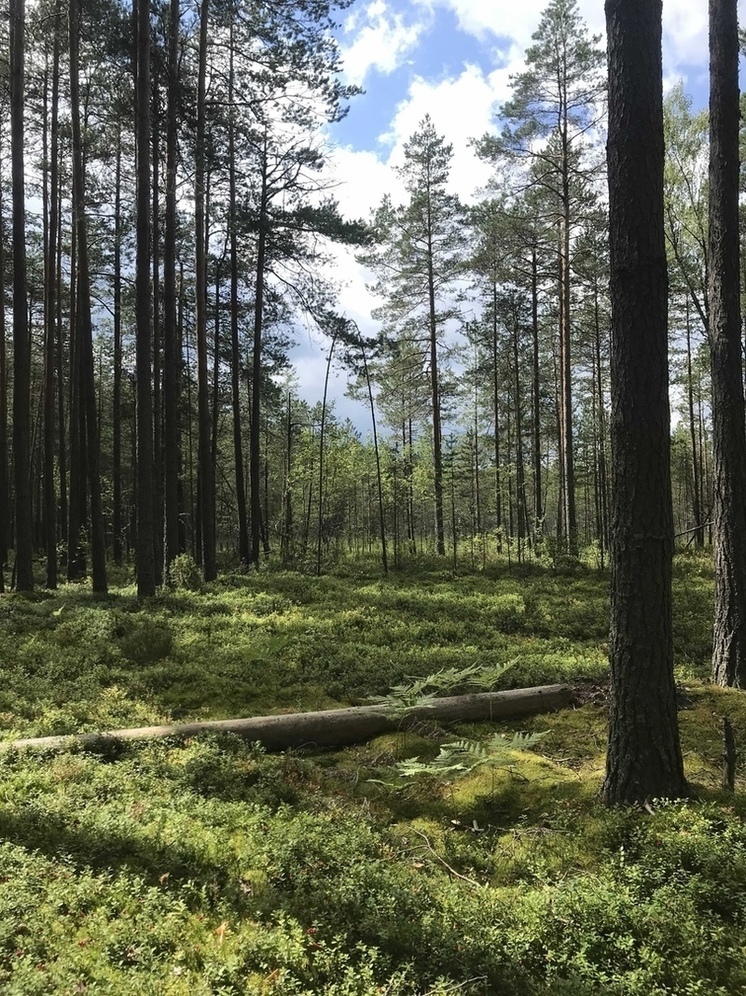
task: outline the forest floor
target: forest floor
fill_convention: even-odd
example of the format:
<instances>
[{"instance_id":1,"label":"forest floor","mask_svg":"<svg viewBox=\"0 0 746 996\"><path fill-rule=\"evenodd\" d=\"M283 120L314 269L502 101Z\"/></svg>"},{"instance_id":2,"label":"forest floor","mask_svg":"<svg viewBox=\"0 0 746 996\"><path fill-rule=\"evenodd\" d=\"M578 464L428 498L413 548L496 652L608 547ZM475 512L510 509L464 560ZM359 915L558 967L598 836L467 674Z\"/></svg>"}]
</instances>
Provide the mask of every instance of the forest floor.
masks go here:
<instances>
[{"instance_id":1,"label":"forest floor","mask_svg":"<svg viewBox=\"0 0 746 996\"><path fill-rule=\"evenodd\" d=\"M576 707L511 723L470 725L444 731L433 724L350 748L271 755L228 734L106 747L95 753L77 745L47 753L0 748L0 991L8 996L86 993L165 996L327 994L331 996L551 996L729 996L746 991L746 773L739 771L734 794L721 790L722 716L730 716L739 748L746 740L746 697L707 685L712 596L711 564L693 556L677 560L675 576L675 647L681 733L693 799L640 811L606 811L598 801L606 741L608 578L590 568L563 575L538 567L457 573L429 563L382 580L373 565L342 568L321 578L271 570L226 579L199 592L176 591L139 604L133 587L120 587L101 600L79 585L32 597L0 597L0 739L66 733L193 719L215 719L361 703L410 677L511 663L499 687L568 681L578 690ZM455 737L467 742L479 764L463 778L435 770L431 760ZM395 769L416 756L424 771L401 778Z\"/></svg>"}]
</instances>

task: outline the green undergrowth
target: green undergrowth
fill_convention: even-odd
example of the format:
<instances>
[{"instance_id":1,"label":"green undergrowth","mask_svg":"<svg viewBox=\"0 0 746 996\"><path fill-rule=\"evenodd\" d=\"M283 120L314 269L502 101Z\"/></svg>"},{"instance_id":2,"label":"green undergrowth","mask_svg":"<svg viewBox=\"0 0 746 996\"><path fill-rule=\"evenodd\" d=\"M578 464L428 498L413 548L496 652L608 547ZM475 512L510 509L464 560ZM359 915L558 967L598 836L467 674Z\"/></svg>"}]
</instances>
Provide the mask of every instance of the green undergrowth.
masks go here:
<instances>
[{"instance_id":1,"label":"green undergrowth","mask_svg":"<svg viewBox=\"0 0 746 996\"><path fill-rule=\"evenodd\" d=\"M145 609L126 588L99 602L80 588L64 588L50 597L0 599L0 718L5 737L347 704L385 693L408 676L515 661L503 685L569 680L579 689L576 707L511 723L469 724L446 730L431 722L343 750L269 754L228 734L52 752L0 750L0 992L9 996L96 994L295 996L564 996L728 996L746 991L746 782L739 771L734 795L720 791L723 716L729 715L739 747L746 741L746 708L741 693L715 689L701 680L708 650L711 579L694 558L677 563L677 671L682 743L693 795L688 801L654 805L651 812L607 811L597 802L605 756L606 579L596 572L457 575L439 569L385 580L351 571L316 579L280 572L232 578L202 593L186 590L160 596ZM460 740L494 745L495 734L506 738L499 765L481 764L457 779L426 770L443 746ZM392 772L416 757L423 771L394 790Z\"/></svg>"}]
</instances>

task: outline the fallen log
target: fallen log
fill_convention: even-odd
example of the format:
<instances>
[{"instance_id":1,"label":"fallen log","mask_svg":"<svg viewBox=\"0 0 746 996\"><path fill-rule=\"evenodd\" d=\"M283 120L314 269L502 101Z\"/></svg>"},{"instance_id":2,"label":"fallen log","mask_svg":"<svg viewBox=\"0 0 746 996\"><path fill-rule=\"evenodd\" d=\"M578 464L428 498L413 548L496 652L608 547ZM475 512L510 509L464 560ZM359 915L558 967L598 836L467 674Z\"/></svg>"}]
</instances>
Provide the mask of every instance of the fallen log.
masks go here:
<instances>
[{"instance_id":1,"label":"fallen log","mask_svg":"<svg viewBox=\"0 0 746 996\"><path fill-rule=\"evenodd\" d=\"M4 746L20 749L27 748L56 749L78 744L95 748L117 741L135 741L169 737L186 738L204 732L229 732L260 743L269 751L301 747L341 746L362 741L388 731L409 728L425 720L448 722L508 719L569 706L572 696L571 688L566 685L557 684L502 691L440 698L410 710L402 717L394 717L386 705L371 705L319 711L124 729L68 735L20 739L9 742Z\"/></svg>"}]
</instances>

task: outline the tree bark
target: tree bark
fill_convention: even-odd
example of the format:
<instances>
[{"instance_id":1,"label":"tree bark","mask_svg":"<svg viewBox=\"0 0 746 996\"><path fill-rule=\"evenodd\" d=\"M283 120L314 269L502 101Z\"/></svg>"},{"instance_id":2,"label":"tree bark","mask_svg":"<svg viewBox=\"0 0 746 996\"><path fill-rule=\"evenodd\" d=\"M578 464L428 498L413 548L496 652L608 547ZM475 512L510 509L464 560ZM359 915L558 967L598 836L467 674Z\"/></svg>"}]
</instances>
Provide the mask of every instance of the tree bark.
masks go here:
<instances>
[{"instance_id":1,"label":"tree bark","mask_svg":"<svg viewBox=\"0 0 746 996\"><path fill-rule=\"evenodd\" d=\"M151 397L153 448L153 486L152 495L154 576L156 585L163 584L164 543L163 476L164 457L163 451L162 370L161 362L163 337L161 311L160 257L161 249L160 200L160 113L158 67L157 60L153 63L152 86L152 110L151 114L152 132L152 232L151 237L152 259L152 393Z\"/></svg>"},{"instance_id":2,"label":"tree bark","mask_svg":"<svg viewBox=\"0 0 746 996\"><path fill-rule=\"evenodd\" d=\"M208 371L206 317L207 249L205 237L205 174L206 85L209 0L202 0L200 9L199 56L197 94L197 119L195 181L195 246L196 268L196 326L198 381L198 484L199 514L203 573L206 582L216 578L215 477L211 457L211 428Z\"/></svg>"},{"instance_id":3,"label":"tree bark","mask_svg":"<svg viewBox=\"0 0 746 996\"><path fill-rule=\"evenodd\" d=\"M170 564L180 551L179 508L179 479L181 468L181 444L178 412L181 357L177 313L176 290L176 249L177 227L176 187L177 179L178 125L177 107L178 97L178 39L180 16L180 0L171 0L169 26L166 164L164 269L164 358L163 381L164 412L164 578L168 581Z\"/></svg>"},{"instance_id":4,"label":"tree bark","mask_svg":"<svg viewBox=\"0 0 746 996\"><path fill-rule=\"evenodd\" d=\"M76 316L79 356L81 419L81 438L85 438L85 446L81 446L81 459L85 461L90 501L91 578L94 592L104 594L107 590L104 529L100 487L98 418L95 389L91 309L90 276L85 198L85 173L80 109L79 70L80 9L78 0L70 0L70 103L73 162L73 188L74 220L77 243Z\"/></svg>"},{"instance_id":5,"label":"tree bark","mask_svg":"<svg viewBox=\"0 0 746 996\"><path fill-rule=\"evenodd\" d=\"M534 516L533 531L536 542L543 535L543 523L544 513L542 495L541 413L541 390L538 303L538 263L536 246L534 244L531 255L531 289L532 311L532 354L533 380L532 389L533 421L533 459L534 481Z\"/></svg>"},{"instance_id":6,"label":"tree bark","mask_svg":"<svg viewBox=\"0 0 746 996\"><path fill-rule=\"evenodd\" d=\"M138 597L147 597L155 595L154 488L153 412L152 389L152 336L150 246L151 233L150 112L150 0L136 0L136 205L137 227L136 268L136 395L137 417L137 525L136 569Z\"/></svg>"},{"instance_id":7,"label":"tree bark","mask_svg":"<svg viewBox=\"0 0 746 996\"><path fill-rule=\"evenodd\" d=\"M113 351L112 444L113 536L113 558L116 566L122 566L122 539L123 527L122 504L122 474L121 451L122 429L122 318L121 297L122 245L121 174L121 131L118 136L116 159L114 221L114 250L113 273L114 285L113 318L114 334Z\"/></svg>"},{"instance_id":8,"label":"tree bark","mask_svg":"<svg viewBox=\"0 0 746 996\"><path fill-rule=\"evenodd\" d=\"M43 485L44 527L46 555L46 584L49 589L57 588L57 517L54 475L55 439L55 384L57 332L57 234L59 207L58 191L59 156L59 130L58 125L61 11L59 0L55 8L52 72L49 161L45 174L45 193L48 197L49 208L45 213L45 309L44 376Z\"/></svg>"},{"instance_id":9,"label":"tree bark","mask_svg":"<svg viewBox=\"0 0 746 996\"><path fill-rule=\"evenodd\" d=\"M559 358L560 378L560 396L559 400L561 432L560 447L563 469L564 488L563 493L563 509L564 531L568 554L572 557L578 557L578 547L574 462L573 433L571 341L570 229L571 215L568 144L566 135L568 124L566 119L563 123L562 192L561 205L559 266L560 270L560 354Z\"/></svg>"},{"instance_id":10,"label":"tree bark","mask_svg":"<svg viewBox=\"0 0 746 996\"><path fill-rule=\"evenodd\" d=\"M231 347L231 392L234 456L234 466L238 527L238 545L239 565L247 567L250 561L250 544L247 515L241 418L240 391L239 297L238 290L238 275L237 192L235 134L236 129L234 117L229 120L229 228L230 250L230 325ZM233 22L231 20L231 31L229 65L229 102L233 101L235 80Z\"/></svg>"},{"instance_id":11,"label":"tree bark","mask_svg":"<svg viewBox=\"0 0 746 996\"><path fill-rule=\"evenodd\" d=\"M310 712L116 730L104 732L75 735L74 740L93 747L115 740L141 740L172 737L190 737L203 732L231 732L250 740L261 742L268 750L280 750L297 747L337 746L358 742L391 730L401 729L430 720L445 722L499 720L568 707L573 697L568 685L549 685L504 691L440 698L425 706L412 709L402 718L394 718L386 706L374 705ZM17 749L29 747L50 748L70 747L73 736L51 736L12 741L8 746Z\"/></svg>"},{"instance_id":12,"label":"tree bark","mask_svg":"<svg viewBox=\"0 0 746 996\"><path fill-rule=\"evenodd\" d=\"M24 100L25 63L25 0L10 0L10 53L11 73L10 88L12 200L13 290L13 457L15 500L15 586L20 592L33 590L33 536L30 471L30 394L31 358L27 300L26 242L25 229Z\"/></svg>"},{"instance_id":13,"label":"tree bark","mask_svg":"<svg viewBox=\"0 0 746 996\"><path fill-rule=\"evenodd\" d=\"M7 560L10 531L9 466L8 455L8 387L6 341L6 326L5 307L0 307L0 593L5 591L5 580L4 573ZM5 302L6 285L5 252L4 240L0 237L0 301ZM0 231L4 231L4 210L3 185L0 181Z\"/></svg>"},{"instance_id":14,"label":"tree bark","mask_svg":"<svg viewBox=\"0 0 746 996\"><path fill-rule=\"evenodd\" d=\"M262 342L264 311L264 288L268 226L268 196L267 134L265 129L262 148L260 201L258 212L258 237L255 276L255 292L251 383L250 458L249 475L251 519L251 562L257 569L260 561L260 549L262 533L261 480L261 404L262 382Z\"/></svg>"},{"instance_id":15,"label":"tree bark","mask_svg":"<svg viewBox=\"0 0 746 996\"><path fill-rule=\"evenodd\" d=\"M607 153L609 182L612 311L611 366L613 480L611 530L611 698L608 755L602 794L607 805L648 804L653 800L687 795L677 723L671 624L671 587L673 528L670 471L670 418L668 402L667 277L663 221L663 134L660 0L606 0L609 71L609 123Z\"/></svg>"},{"instance_id":16,"label":"tree bark","mask_svg":"<svg viewBox=\"0 0 746 996\"><path fill-rule=\"evenodd\" d=\"M746 688L746 477L746 439L740 330L739 235L739 140L738 29L736 0L710 0L710 68L709 261L708 309L712 386L713 459L714 497L713 501L715 585L715 609L712 668L716 684Z\"/></svg>"},{"instance_id":17,"label":"tree bark","mask_svg":"<svg viewBox=\"0 0 746 996\"><path fill-rule=\"evenodd\" d=\"M442 422L441 414L440 381L438 365L438 339L433 252L430 229L428 231L427 265L428 269L428 322L430 345L430 365L431 399L433 426L433 455L436 549L439 556L445 556L445 537L444 524L443 491Z\"/></svg>"}]
</instances>

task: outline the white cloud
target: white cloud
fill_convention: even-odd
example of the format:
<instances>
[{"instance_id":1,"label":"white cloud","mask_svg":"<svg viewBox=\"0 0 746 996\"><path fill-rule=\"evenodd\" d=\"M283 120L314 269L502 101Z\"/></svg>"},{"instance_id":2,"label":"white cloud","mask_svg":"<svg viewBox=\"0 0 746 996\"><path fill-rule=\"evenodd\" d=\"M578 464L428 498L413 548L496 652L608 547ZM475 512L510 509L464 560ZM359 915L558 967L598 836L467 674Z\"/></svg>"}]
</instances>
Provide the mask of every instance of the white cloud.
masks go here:
<instances>
[{"instance_id":1,"label":"white cloud","mask_svg":"<svg viewBox=\"0 0 746 996\"><path fill-rule=\"evenodd\" d=\"M384 74L390 74L403 64L419 43L422 35L427 29L429 22L422 20L406 21L402 13L393 11L384 0L373 0L364 12L365 24L361 26L363 15L357 12L349 17L344 26L345 34L355 34L354 40L347 46L342 43L342 54L344 65L344 74L348 82L361 85L372 68Z\"/></svg>"},{"instance_id":2,"label":"white cloud","mask_svg":"<svg viewBox=\"0 0 746 996\"><path fill-rule=\"evenodd\" d=\"M498 104L505 100L509 92L509 76L513 67L509 64L486 75L476 66L468 64L459 75L434 82L418 77L412 81L406 98L398 105L388 131L380 139L391 146L388 164L394 167L402 164L404 146L426 114L430 115L438 132L453 146L451 189L466 200L470 199L477 188L483 186L490 176L490 169L478 160L470 144L470 140L481 137L486 131L494 130L495 113Z\"/></svg>"},{"instance_id":3,"label":"white cloud","mask_svg":"<svg viewBox=\"0 0 746 996\"><path fill-rule=\"evenodd\" d=\"M667 72L681 72L678 68L681 64L705 67L709 65L708 38L708 4L691 0L671 0L663 5L663 41L664 63Z\"/></svg>"},{"instance_id":4,"label":"white cloud","mask_svg":"<svg viewBox=\"0 0 746 996\"><path fill-rule=\"evenodd\" d=\"M466 64L459 74L431 80L420 74L413 76L395 109L385 133L367 138L368 149L338 148L333 152L334 172L340 184L335 192L346 217L367 217L387 192L399 203L405 196L394 167L403 163L403 146L428 112L438 130L454 147L451 188L467 201L489 177L491 171L476 159L468 141L495 127L496 110L510 95L510 77L525 69L524 55L549 0L527 0L509 5L505 2L479 3L474 0L377 0L353 8L343 28L350 43L344 51L348 80L361 83L372 68L387 74L416 56L416 49L435 18L447 8L454 14L460 30L476 38L493 67L492 71ZM708 66L707 5L698 0L665 0L663 10L664 85L667 90L678 77L686 76L688 85L699 87L699 101ZM338 307L368 335L378 329L370 313L378 303L365 285L371 276L355 262L353 254L343 248L335 250L334 273L340 284ZM323 349L313 358L306 355L299 371L304 397L320 399L324 372ZM605 35L603 4L595 0L579 0L578 8L590 35ZM338 399L344 388L344 377L331 384L331 394ZM368 417L360 406L355 419L360 425ZM458 35L453 35L454 51L458 55ZM354 403L344 400L341 405L354 409Z\"/></svg>"},{"instance_id":5,"label":"white cloud","mask_svg":"<svg viewBox=\"0 0 746 996\"><path fill-rule=\"evenodd\" d=\"M332 154L332 169L338 185L335 191L342 213L348 217L368 217L388 192L395 203L403 201L405 194L401 179L394 168L402 163L404 146L426 114L430 114L436 128L453 147L451 189L467 201L490 178L491 169L479 161L470 145L470 139L477 138L494 127L495 104L505 99L508 92L510 66L486 75L477 66L467 66L459 75L432 83L418 76L411 82L407 95L397 106L389 128L377 151L337 147ZM339 306L366 333L376 332L376 324L369 316L378 303L365 285L372 278L355 261L352 253L344 248L335 249L334 275L340 284Z\"/></svg>"},{"instance_id":6,"label":"white cloud","mask_svg":"<svg viewBox=\"0 0 746 996\"><path fill-rule=\"evenodd\" d=\"M491 38L511 38L522 54L530 44L549 0L527 0L509 5L505 2L481 3L468 0L414 0L414 6L431 10L436 6L451 10L461 30L488 46ZM708 5L700 0L666 0L663 4L663 54L666 73L682 76L681 66L708 67ZM605 45L605 24L603 6L598 0L579 0L578 9L590 35L599 35ZM740 22L746 21L745 5L742 0Z\"/></svg>"},{"instance_id":7,"label":"white cloud","mask_svg":"<svg viewBox=\"0 0 746 996\"><path fill-rule=\"evenodd\" d=\"M520 4L494 3L476 3L472 0L431 0L436 4L452 11L461 30L485 42L491 35L511 38L525 51L550 0L524 0ZM663 5L664 46L668 61L698 65L707 63L707 5L699 0L666 0ZM603 36L605 32L603 5L596 0L579 0L578 10L590 34Z\"/></svg>"},{"instance_id":8,"label":"white cloud","mask_svg":"<svg viewBox=\"0 0 746 996\"><path fill-rule=\"evenodd\" d=\"M337 184L334 194L339 203L342 214L349 218L367 218L372 210L380 204L384 194L390 193L395 199L402 190L401 185L387 164L376 152L369 150L355 150L348 146L334 149L331 158L333 175Z\"/></svg>"},{"instance_id":9,"label":"white cloud","mask_svg":"<svg viewBox=\"0 0 746 996\"><path fill-rule=\"evenodd\" d=\"M437 5L451 10L455 16L460 30L484 42L491 36L510 37L524 50L530 43L532 33L536 30L543 10L547 7L548 0L523 0L519 3L478 3L473 0L433 0ZM600 7L603 17L603 6L592 0L586 0L585 5L592 11Z\"/></svg>"}]
</instances>

